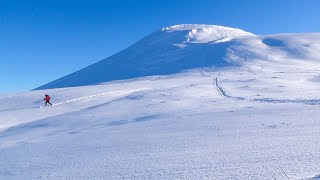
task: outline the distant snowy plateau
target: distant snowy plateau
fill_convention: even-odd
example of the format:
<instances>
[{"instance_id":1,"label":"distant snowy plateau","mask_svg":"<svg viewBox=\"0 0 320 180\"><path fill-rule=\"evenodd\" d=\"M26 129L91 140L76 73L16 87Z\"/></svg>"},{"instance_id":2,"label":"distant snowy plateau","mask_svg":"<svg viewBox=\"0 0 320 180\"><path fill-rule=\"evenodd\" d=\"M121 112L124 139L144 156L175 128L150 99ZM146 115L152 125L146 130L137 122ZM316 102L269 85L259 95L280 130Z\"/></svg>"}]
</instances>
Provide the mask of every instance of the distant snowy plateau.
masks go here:
<instances>
[{"instance_id":1,"label":"distant snowy plateau","mask_svg":"<svg viewBox=\"0 0 320 180\"><path fill-rule=\"evenodd\" d=\"M126 49L97 63L25 93L5 95L0 96L0 179L7 180L64 179L80 180L111 179L159 179L163 180L176 179L245 180L320 179L320 33L257 35L238 29L211 25L190 25L186 24L167 27L153 33ZM43 107L44 94L51 94L53 106Z\"/></svg>"}]
</instances>

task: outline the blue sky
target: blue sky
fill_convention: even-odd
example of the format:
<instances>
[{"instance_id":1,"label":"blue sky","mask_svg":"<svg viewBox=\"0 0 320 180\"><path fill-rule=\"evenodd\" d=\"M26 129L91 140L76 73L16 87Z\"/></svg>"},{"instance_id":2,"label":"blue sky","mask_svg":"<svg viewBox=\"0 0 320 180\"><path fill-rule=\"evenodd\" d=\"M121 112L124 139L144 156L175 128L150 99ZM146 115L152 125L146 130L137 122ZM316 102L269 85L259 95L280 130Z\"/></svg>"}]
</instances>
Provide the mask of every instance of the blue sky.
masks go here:
<instances>
[{"instance_id":1,"label":"blue sky","mask_svg":"<svg viewBox=\"0 0 320 180\"><path fill-rule=\"evenodd\" d=\"M0 93L7 93L24 91L32 89L80 69L107 57L129 46L146 35L163 27L178 24L190 23L213 24L240 28L256 34L266 34L288 32L320 32L320 26L318 22L320 18L320 1L315 0L197 0L80 0L0 0Z\"/></svg>"}]
</instances>

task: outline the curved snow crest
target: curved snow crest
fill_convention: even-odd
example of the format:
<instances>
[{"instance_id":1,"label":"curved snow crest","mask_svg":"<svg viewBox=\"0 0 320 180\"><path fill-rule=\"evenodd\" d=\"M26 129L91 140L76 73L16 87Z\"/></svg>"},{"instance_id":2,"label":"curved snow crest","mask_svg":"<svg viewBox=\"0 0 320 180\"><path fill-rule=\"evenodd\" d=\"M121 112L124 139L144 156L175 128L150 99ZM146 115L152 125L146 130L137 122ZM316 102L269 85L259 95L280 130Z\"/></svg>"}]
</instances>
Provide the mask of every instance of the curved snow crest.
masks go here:
<instances>
[{"instance_id":1,"label":"curved snow crest","mask_svg":"<svg viewBox=\"0 0 320 180\"><path fill-rule=\"evenodd\" d=\"M255 35L249 32L244 31L240 29L221 26L216 25L194 24L180 24L182 25L178 25L167 27L162 29L162 31L168 32L187 31L186 39L187 38L186 42L195 43L205 43L214 42L216 43L229 41L233 39L233 38L247 36L255 36Z\"/></svg>"}]
</instances>

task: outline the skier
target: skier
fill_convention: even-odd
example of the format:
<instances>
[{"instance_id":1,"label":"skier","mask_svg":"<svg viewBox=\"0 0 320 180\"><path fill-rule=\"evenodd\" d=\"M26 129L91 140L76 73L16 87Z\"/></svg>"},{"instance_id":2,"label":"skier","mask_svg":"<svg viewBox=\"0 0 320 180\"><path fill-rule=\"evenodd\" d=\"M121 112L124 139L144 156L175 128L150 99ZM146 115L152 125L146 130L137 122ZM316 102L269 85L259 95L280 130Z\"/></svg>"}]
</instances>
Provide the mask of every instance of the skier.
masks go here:
<instances>
[{"instance_id":1,"label":"skier","mask_svg":"<svg viewBox=\"0 0 320 180\"><path fill-rule=\"evenodd\" d=\"M46 107L48 103L49 104L52 106L52 104L50 102L51 97L49 95L45 94L45 99L44 97L45 105Z\"/></svg>"}]
</instances>

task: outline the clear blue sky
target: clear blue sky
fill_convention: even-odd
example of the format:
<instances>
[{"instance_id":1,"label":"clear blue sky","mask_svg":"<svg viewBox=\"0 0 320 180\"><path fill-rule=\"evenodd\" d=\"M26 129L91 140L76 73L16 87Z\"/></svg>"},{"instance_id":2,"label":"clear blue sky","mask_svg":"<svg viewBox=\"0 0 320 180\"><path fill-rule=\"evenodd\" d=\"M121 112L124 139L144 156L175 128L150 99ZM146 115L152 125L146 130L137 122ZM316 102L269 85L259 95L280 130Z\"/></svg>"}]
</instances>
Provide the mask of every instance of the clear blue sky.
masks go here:
<instances>
[{"instance_id":1,"label":"clear blue sky","mask_svg":"<svg viewBox=\"0 0 320 180\"><path fill-rule=\"evenodd\" d=\"M29 90L61 77L107 57L127 47L148 34L163 27L177 24L192 23L214 24L240 28L256 34L266 34L288 32L320 32L320 0L315 0L0 0L0 93L16 92Z\"/></svg>"}]
</instances>

